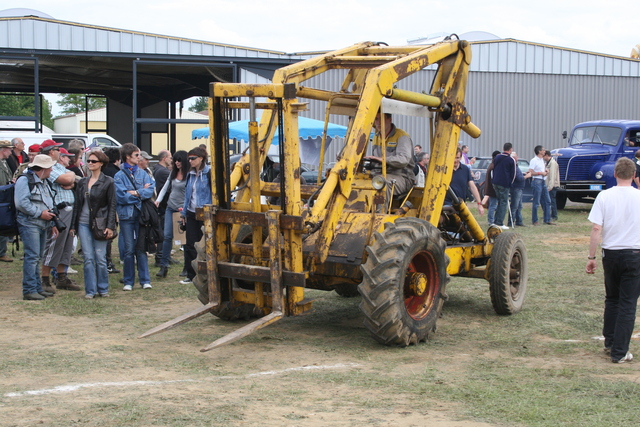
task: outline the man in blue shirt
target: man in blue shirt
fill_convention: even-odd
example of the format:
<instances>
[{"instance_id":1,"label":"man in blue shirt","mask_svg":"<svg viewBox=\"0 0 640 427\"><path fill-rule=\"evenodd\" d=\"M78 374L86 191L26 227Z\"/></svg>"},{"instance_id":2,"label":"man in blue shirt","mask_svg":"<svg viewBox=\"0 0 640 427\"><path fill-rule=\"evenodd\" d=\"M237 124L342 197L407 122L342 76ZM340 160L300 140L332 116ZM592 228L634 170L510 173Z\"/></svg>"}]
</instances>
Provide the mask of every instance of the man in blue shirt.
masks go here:
<instances>
[{"instance_id":1,"label":"man in blue shirt","mask_svg":"<svg viewBox=\"0 0 640 427\"><path fill-rule=\"evenodd\" d=\"M507 209L509 201L510 189L516 177L516 173L517 165L515 160L510 156L513 149L512 143L506 142L503 147L503 152L495 157L494 162L494 167L492 173L492 184L495 191L498 202L495 217L495 224L503 228L509 228L504 225L504 219Z\"/></svg>"},{"instance_id":2,"label":"man in blue shirt","mask_svg":"<svg viewBox=\"0 0 640 427\"><path fill-rule=\"evenodd\" d=\"M462 155L462 151L458 147L454 163L454 168L450 185L451 190L455 193L457 197L464 200L466 198L467 188L470 190L477 204L480 215L484 215L484 209L482 205L480 196L470 171L470 168L461 163ZM447 196L445 199L445 206L452 206L452 200Z\"/></svg>"}]
</instances>

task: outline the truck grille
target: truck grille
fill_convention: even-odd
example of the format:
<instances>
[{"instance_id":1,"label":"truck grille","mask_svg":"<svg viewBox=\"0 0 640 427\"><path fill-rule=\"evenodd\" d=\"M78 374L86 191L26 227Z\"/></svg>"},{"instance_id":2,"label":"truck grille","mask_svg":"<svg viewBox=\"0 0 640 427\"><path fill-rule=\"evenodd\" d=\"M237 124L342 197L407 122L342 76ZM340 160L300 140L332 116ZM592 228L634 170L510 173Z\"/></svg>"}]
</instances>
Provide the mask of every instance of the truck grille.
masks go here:
<instances>
[{"instance_id":1,"label":"truck grille","mask_svg":"<svg viewBox=\"0 0 640 427\"><path fill-rule=\"evenodd\" d=\"M597 156L576 156L569 158L558 157L557 160L559 167L560 175L560 179L564 181L585 180L589 180L590 178L589 173L593 165L598 162L604 161L604 156L599 155Z\"/></svg>"}]
</instances>

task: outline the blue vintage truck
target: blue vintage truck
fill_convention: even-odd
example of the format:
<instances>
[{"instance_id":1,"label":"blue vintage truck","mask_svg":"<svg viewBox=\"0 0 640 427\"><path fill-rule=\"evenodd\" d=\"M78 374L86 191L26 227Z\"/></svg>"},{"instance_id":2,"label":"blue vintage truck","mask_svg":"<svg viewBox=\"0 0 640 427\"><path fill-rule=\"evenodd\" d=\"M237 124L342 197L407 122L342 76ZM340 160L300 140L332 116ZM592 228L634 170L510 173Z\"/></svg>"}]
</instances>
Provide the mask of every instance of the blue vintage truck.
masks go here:
<instances>
[{"instance_id":1,"label":"blue vintage truck","mask_svg":"<svg viewBox=\"0 0 640 427\"><path fill-rule=\"evenodd\" d=\"M557 193L557 208L563 209L567 199L576 202L592 203L600 191L616 185L613 171L616 160L623 156L633 159L636 151L640 148L640 121L618 120L604 120L598 121L583 122L575 126L571 132L567 147L551 151L558 154L557 160L560 172L560 188ZM566 138L566 132L562 135Z\"/></svg>"}]
</instances>

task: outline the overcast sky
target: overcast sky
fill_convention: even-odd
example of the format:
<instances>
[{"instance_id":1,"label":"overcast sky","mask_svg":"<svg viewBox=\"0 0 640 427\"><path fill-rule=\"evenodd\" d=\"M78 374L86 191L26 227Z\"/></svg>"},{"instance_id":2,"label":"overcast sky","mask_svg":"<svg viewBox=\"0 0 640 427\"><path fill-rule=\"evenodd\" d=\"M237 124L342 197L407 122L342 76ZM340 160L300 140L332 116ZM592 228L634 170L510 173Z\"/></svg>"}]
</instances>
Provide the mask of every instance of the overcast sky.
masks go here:
<instances>
[{"instance_id":1,"label":"overcast sky","mask_svg":"<svg viewBox=\"0 0 640 427\"><path fill-rule=\"evenodd\" d=\"M468 1L399 0L395 2L376 0L95 0L21 0L0 0L0 10L18 7L36 9L60 20L215 42L282 51L289 53L337 49L362 41L382 41L392 45L404 45L410 40L438 33L461 34L472 31L484 31L503 37L625 57L629 57L632 48L640 42L637 2L623 0L596 1L592 0L540 0L529 2L502 0Z\"/></svg>"},{"instance_id":2,"label":"overcast sky","mask_svg":"<svg viewBox=\"0 0 640 427\"><path fill-rule=\"evenodd\" d=\"M0 0L0 9L19 7L35 9L62 20L181 37L289 52L311 51L341 48L360 41L383 41L393 45L404 44L409 40L443 32L460 34L471 31L486 31L497 36L628 57L633 47L640 42L638 26L638 3L625 0L594 1L590 0L540 0L528 2L510 0L456 1L401 0L395 2L376 0L95 0L21 0Z\"/></svg>"}]
</instances>

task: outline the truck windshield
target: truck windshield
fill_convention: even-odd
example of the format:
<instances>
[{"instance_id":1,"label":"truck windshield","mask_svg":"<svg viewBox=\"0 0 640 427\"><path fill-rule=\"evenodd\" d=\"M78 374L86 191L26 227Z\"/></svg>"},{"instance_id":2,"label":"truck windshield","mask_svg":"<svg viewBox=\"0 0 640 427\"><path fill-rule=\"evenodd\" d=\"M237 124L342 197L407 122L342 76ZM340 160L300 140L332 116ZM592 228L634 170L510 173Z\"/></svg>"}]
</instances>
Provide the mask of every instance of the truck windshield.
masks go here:
<instances>
[{"instance_id":1,"label":"truck windshield","mask_svg":"<svg viewBox=\"0 0 640 427\"><path fill-rule=\"evenodd\" d=\"M622 131L621 129L614 127L591 126L589 127L581 127L574 130L570 141L570 145L575 145L587 143L592 143L610 145L617 145Z\"/></svg>"}]
</instances>

